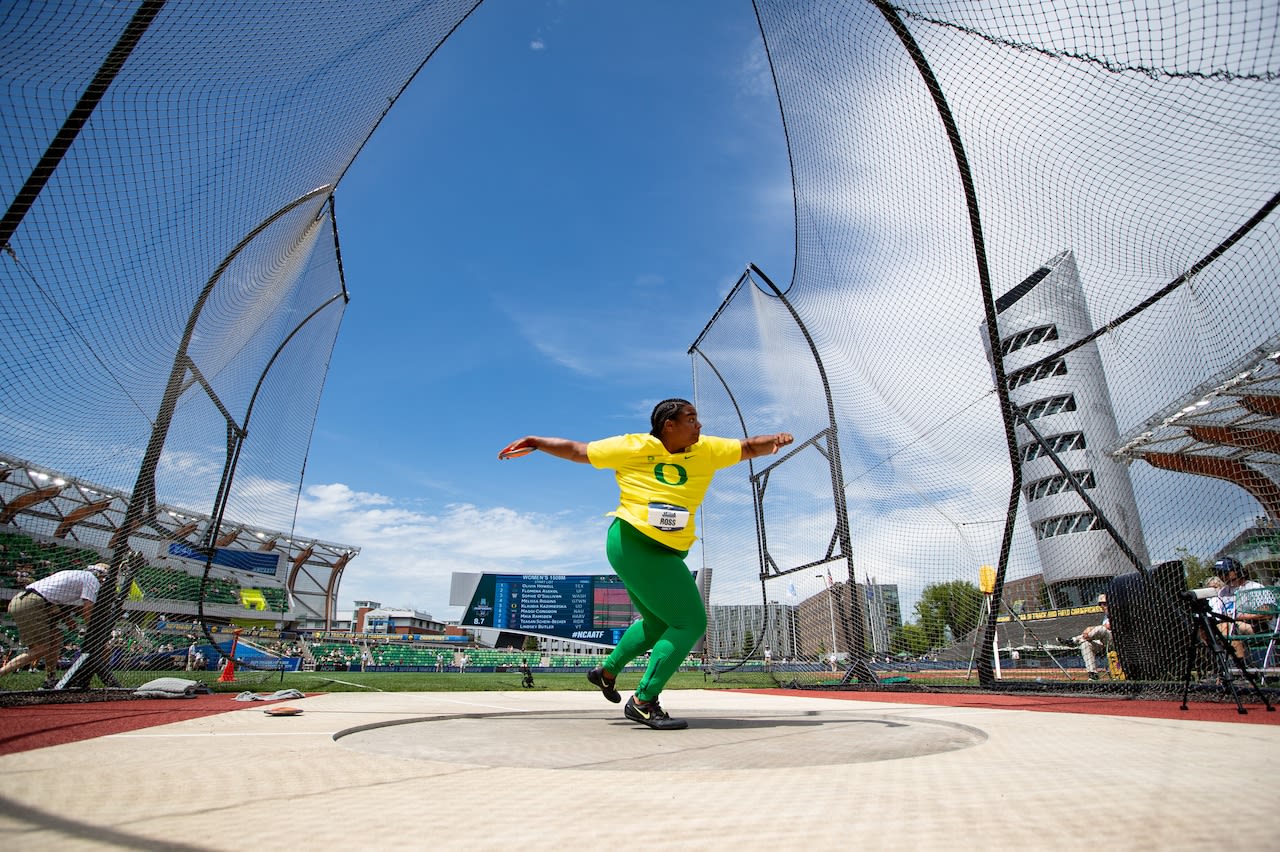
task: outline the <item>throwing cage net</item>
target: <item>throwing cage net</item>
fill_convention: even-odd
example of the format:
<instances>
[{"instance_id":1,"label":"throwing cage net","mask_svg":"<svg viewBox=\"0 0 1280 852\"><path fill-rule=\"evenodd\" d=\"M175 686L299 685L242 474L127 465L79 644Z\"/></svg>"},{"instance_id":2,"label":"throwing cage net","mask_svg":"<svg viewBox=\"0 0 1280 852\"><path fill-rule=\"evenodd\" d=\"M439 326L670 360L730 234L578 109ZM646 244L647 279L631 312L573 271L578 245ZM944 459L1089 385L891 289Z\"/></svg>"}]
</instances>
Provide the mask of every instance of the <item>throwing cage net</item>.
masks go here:
<instances>
[{"instance_id":1,"label":"throwing cage net","mask_svg":"<svg viewBox=\"0 0 1280 852\"><path fill-rule=\"evenodd\" d=\"M708 657L794 683L958 682L1013 686L1022 678L1093 685L1077 636L1103 620L1097 595L1110 596L1110 635L1095 648L1099 681L1173 688L1191 657L1198 680L1218 674L1210 652L1183 655L1196 622L1178 592L1205 585L1212 561L1230 555L1266 587L1277 573L1278 456L1277 187L1277 8L1243 1L1208 4L773 2L753 3L774 76L793 169L796 245L794 270L748 270L692 348L699 406L709 433L794 432L796 445L724 474L703 511L705 578L710 577ZM331 590L356 548L294 536L294 512L321 385L345 304L333 190L398 95L478 2L391 0L379 4L56 0L8 4L0 14L0 174L7 206L0 222L0 381L6 389L0 435L1 594L13 598L28 577L102 560L112 567L86 637L78 685L128 669L163 619L202 633L212 654L230 647L207 623L332 612ZM1273 666L1265 602L1241 656L1261 673Z\"/></svg>"},{"instance_id":2,"label":"throwing cage net","mask_svg":"<svg viewBox=\"0 0 1280 852\"><path fill-rule=\"evenodd\" d=\"M1259 586L1273 586L1280 571L1280 307L1277 303L1280 80L1276 8L1247 3L1167 4L760 2L755 5L775 80L793 168L796 215L795 270L748 269L691 349L703 428L718 435L793 431L797 444L724 476L704 508L704 560L713 577L708 656L741 670L768 668L780 683L1045 684L1174 691L1186 687L1249 692L1244 673L1212 642L1197 642L1198 608L1183 592L1208 586L1215 559L1234 557ZM1249 626L1212 620L1259 681L1274 667L1275 596Z\"/></svg>"},{"instance_id":3,"label":"throwing cage net","mask_svg":"<svg viewBox=\"0 0 1280 852\"><path fill-rule=\"evenodd\" d=\"M359 548L296 536L294 519L309 442L329 359L346 303L333 190L385 113L432 53L477 2L387 2L354 11L349 3L86 1L8 3L0 14L0 194L8 205L0 226L0 381L5 391L0 433L4 597L57 570L104 562L112 565L85 635L66 633L66 652L78 661L61 686L119 685L118 673L138 668L186 668L188 647L211 668L230 653L237 626L242 631L236 662L273 669L282 665L280 625L333 616L337 578Z\"/></svg>"}]
</instances>

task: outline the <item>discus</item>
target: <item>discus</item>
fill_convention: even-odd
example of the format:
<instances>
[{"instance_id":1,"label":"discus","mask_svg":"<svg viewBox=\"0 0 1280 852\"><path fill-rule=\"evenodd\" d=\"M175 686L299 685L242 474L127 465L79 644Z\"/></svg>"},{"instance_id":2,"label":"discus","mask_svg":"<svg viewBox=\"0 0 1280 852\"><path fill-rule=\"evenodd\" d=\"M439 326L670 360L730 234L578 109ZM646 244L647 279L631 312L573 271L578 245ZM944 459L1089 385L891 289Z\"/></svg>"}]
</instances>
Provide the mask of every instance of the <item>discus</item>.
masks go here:
<instances>
[{"instance_id":1,"label":"discus","mask_svg":"<svg viewBox=\"0 0 1280 852\"><path fill-rule=\"evenodd\" d=\"M512 449L505 449L498 454L499 460L506 460L521 457L535 451L537 447L529 446Z\"/></svg>"}]
</instances>

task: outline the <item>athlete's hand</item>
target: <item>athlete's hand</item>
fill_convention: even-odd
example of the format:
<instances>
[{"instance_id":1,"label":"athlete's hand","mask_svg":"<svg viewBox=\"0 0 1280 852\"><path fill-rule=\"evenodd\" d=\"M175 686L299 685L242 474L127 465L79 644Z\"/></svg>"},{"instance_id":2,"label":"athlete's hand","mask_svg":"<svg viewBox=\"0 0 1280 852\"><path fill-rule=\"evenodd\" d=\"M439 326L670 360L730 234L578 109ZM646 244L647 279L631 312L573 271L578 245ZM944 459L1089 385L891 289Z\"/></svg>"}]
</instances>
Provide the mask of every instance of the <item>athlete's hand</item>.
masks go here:
<instances>
[{"instance_id":1,"label":"athlete's hand","mask_svg":"<svg viewBox=\"0 0 1280 852\"><path fill-rule=\"evenodd\" d=\"M792 443L795 439L791 433L781 432L770 435L759 435L744 439L742 443L743 449L742 457L744 460L777 453L783 447Z\"/></svg>"},{"instance_id":2,"label":"athlete's hand","mask_svg":"<svg viewBox=\"0 0 1280 852\"><path fill-rule=\"evenodd\" d=\"M531 453L537 449L536 439L531 435L508 444L498 454L498 459L503 460L515 458Z\"/></svg>"}]
</instances>

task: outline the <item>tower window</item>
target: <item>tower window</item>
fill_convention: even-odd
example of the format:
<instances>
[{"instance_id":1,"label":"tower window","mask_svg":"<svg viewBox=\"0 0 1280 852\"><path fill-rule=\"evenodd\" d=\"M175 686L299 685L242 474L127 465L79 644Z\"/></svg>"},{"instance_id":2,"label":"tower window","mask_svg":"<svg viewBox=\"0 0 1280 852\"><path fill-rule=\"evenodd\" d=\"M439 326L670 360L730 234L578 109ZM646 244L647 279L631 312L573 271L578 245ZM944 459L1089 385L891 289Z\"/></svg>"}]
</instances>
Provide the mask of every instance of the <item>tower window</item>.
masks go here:
<instances>
[{"instance_id":1,"label":"tower window","mask_svg":"<svg viewBox=\"0 0 1280 852\"><path fill-rule=\"evenodd\" d=\"M1039 400L1022 407L1021 411L1028 420L1033 420L1046 416L1050 416L1058 413L1078 410L1073 394L1068 394Z\"/></svg>"},{"instance_id":2,"label":"tower window","mask_svg":"<svg viewBox=\"0 0 1280 852\"><path fill-rule=\"evenodd\" d=\"M1065 358L1058 358L1032 367L1016 371L1006 377L1007 385L1010 390L1048 377L1066 375L1067 369Z\"/></svg>"},{"instance_id":3,"label":"tower window","mask_svg":"<svg viewBox=\"0 0 1280 852\"><path fill-rule=\"evenodd\" d=\"M1085 449L1087 445L1083 432L1070 432L1046 437L1044 443L1034 441L1023 446L1020 450L1020 456L1023 463L1028 462L1047 454L1048 449L1055 454L1060 454L1068 451Z\"/></svg>"},{"instance_id":4,"label":"tower window","mask_svg":"<svg viewBox=\"0 0 1280 852\"><path fill-rule=\"evenodd\" d=\"M1019 332L1003 340L1001 344L1001 353L1006 356L1024 347L1058 339L1058 331L1055 325L1046 325Z\"/></svg>"},{"instance_id":5,"label":"tower window","mask_svg":"<svg viewBox=\"0 0 1280 852\"><path fill-rule=\"evenodd\" d=\"M1033 525L1037 540L1041 540L1060 535L1089 531L1099 528L1098 518L1091 512L1085 512L1049 518Z\"/></svg>"},{"instance_id":6,"label":"tower window","mask_svg":"<svg viewBox=\"0 0 1280 852\"><path fill-rule=\"evenodd\" d=\"M1072 489L1066 476L1061 474L1055 475L1037 480L1025 486L1024 493L1027 500L1029 502L1060 493ZM1096 478L1092 470L1072 471L1072 475L1081 486L1086 489L1096 488Z\"/></svg>"}]
</instances>

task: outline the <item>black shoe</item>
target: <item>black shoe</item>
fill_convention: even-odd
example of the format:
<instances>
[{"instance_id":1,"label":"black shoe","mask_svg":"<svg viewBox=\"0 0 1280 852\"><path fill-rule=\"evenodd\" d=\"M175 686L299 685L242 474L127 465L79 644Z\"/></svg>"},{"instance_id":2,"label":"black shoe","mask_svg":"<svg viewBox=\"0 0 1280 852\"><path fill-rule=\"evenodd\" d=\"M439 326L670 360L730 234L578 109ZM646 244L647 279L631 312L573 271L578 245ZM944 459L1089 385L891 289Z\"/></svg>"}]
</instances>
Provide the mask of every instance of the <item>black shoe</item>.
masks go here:
<instances>
[{"instance_id":1,"label":"black shoe","mask_svg":"<svg viewBox=\"0 0 1280 852\"><path fill-rule=\"evenodd\" d=\"M616 688L616 680L607 677L602 666L598 666L587 672L587 679L594 685L600 688L605 698L612 703L620 703L621 697Z\"/></svg>"},{"instance_id":2,"label":"black shoe","mask_svg":"<svg viewBox=\"0 0 1280 852\"><path fill-rule=\"evenodd\" d=\"M1099 680L1100 676L1098 672L1089 672L1087 677L1091 680Z\"/></svg>"},{"instance_id":3,"label":"black shoe","mask_svg":"<svg viewBox=\"0 0 1280 852\"><path fill-rule=\"evenodd\" d=\"M42 684L39 688L41 690L50 690L55 689L59 681L59 678L55 676L49 676Z\"/></svg>"},{"instance_id":4,"label":"black shoe","mask_svg":"<svg viewBox=\"0 0 1280 852\"><path fill-rule=\"evenodd\" d=\"M656 700L648 702L638 702L633 695L625 705L624 713L627 718L654 729L664 730L686 729L688 726L686 721L672 718L662 709Z\"/></svg>"}]
</instances>

